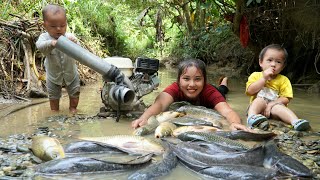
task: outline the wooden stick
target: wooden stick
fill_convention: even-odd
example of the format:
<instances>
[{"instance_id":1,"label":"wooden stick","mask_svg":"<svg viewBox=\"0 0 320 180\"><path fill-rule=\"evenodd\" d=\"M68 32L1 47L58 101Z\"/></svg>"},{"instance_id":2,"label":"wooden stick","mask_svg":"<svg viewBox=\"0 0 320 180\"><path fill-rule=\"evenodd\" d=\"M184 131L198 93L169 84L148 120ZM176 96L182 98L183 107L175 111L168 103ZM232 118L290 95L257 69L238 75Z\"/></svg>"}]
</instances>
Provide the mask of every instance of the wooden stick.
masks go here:
<instances>
[{"instance_id":1,"label":"wooden stick","mask_svg":"<svg viewBox=\"0 0 320 180\"><path fill-rule=\"evenodd\" d=\"M313 84L292 84L292 86L311 86L315 84Z\"/></svg>"},{"instance_id":2,"label":"wooden stick","mask_svg":"<svg viewBox=\"0 0 320 180\"><path fill-rule=\"evenodd\" d=\"M31 100L29 99L24 98L16 95L14 95L15 98L29 102L31 102Z\"/></svg>"}]
</instances>

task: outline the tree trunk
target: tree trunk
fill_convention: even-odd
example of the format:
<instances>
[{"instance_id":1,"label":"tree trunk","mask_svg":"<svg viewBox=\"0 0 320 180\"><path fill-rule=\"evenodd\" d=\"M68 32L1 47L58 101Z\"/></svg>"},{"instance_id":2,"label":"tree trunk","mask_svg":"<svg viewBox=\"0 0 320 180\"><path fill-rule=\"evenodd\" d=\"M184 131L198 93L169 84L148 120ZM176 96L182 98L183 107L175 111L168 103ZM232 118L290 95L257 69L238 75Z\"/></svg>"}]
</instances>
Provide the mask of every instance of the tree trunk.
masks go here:
<instances>
[{"instance_id":1,"label":"tree trunk","mask_svg":"<svg viewBox=\"0 0 320 180\"><path fill-rule=\"evenodd\" d=\"M193 27L190 16L190 10L189 6L190 2L188 1L182 0L178 0L180 1L176 1L182 9L183 11L185 21L187 26L188 32L189 35L193 30Z\"/></svg>"},{"instance_id":2,"label":"tree trunk","mask_svg":"<svg viewBox=\"0 0 320 180\"><path fill-rule=\"evenodd\" d=\"M205 20L206 16L205 18L206 13L206 9L202 9L201 6L202 4L206 2L207 1L197 1L196 10L196 12L194 16L195 16L195 20L196 28L199 29L200 29L206 26L206 18Z\"/></svg>"},{"instance_id":3,"label":"tree trunk","mask_svg":"<svg viewBox=\"0 0 320 180\"><path fill-rule=\"evenodd\" d=\"M236 10L235 15L233 21L233 31L239 38L240 32L240 23L243 13L243 7L245 4L244 0L237 0L236 3Z\"/></svg>"}]
</instances>

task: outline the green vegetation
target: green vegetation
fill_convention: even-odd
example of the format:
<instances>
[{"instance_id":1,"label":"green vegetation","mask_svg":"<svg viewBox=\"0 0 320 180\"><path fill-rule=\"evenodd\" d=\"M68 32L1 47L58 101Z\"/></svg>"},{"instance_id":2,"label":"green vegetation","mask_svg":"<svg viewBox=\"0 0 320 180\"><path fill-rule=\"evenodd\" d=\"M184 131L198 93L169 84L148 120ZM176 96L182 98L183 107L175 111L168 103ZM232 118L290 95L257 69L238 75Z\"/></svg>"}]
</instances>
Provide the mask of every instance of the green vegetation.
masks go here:
<instances>
[{"instance_id":1,"label":"green vegetation","mask_svg":"<svg viewBox=\"0 0 320 180\"><path fill-rule=\"evenodd\" d=\"M8 13L20 15L25 18L31 18L36 13L41 15L41 10L44 5L48 3L56 3L60 4L66 8L68 13L69 30L74 33L89 47L101 56L109 55L110 56L127 56L133 58L140 56L146 56L159 58L171 56L182 57L194 56L199 54L198 50L193 46L205 48L206 54L201 56L209 56L214 50L208 48L216 45L207 46L204 42L202 45L192 40L195 38L202 40L208 38L208 32L212 32L218 27L227 23L221 19L221 14L228 12L234 11L232 1L225 1L231 4L227 6L213 1L174 1L162 0L158 1L148 0L133 1L127 0L120 1L114 0L107 1L103 0L83 0L79 1L69 0L55 0L51 1L35 0L16 1L12 0L1 3L2 14L1 18L6 20L16 18Z\"/></svg>"},{"instance_id":2,"label":"green vegetation","mask_svg":"<svg viewBox=\"0 0 320 180\"><path fill-rule=\"evenodd\" d=\"M25 0L21 1L15 0L7 0L0 3L1 14L0 19L13 22L16 18L31 19L37 15L41 17L41 8L48 3L55 3L64 6L68 12L69 30L78 36L86 48L101 57L112 56L122 56L134 59L140 56L145 56L160 59L173 65L182 59L188 57L200 58L209 64L213 64L224 67L233 61L232 68L242 68L238 71L243 75L259 69L256 62L259 51L268 44L275 43L283 44L287 49L291 60L284 72L294 82L309 84L319 73L319 39L320 30L319 25L320 6L318 1L290 0L263 1L259 0ZM243 48L239 40L241 36L241 26L247 28L247 40ZM247 22L242 21L245 17ZM302 19L309 19L303 22Z\"/></svg>"}]
</instances>

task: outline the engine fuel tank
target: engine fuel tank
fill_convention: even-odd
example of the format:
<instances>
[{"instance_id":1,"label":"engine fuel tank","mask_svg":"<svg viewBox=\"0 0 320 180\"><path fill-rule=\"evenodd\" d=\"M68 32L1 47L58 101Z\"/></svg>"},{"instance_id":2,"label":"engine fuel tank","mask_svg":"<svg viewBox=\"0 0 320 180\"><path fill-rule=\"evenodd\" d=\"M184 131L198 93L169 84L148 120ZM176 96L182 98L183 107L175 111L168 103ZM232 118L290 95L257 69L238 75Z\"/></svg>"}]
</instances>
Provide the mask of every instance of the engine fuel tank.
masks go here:
<instances>
[{"instance_id":1,"label":"engine fuel tank","mask_svg":"<svg viewBox=\"0 0 320 180\"><path fill-rule=\"evenodd\" d=\"M114 56L116 57L110 57L104 58L104 60L120 69L120 71L124 73L125 76L130 77L131 77L133 73L133 69L134 67L131 59L122 57L118 57Z\"/></svg>"}]
</instances>

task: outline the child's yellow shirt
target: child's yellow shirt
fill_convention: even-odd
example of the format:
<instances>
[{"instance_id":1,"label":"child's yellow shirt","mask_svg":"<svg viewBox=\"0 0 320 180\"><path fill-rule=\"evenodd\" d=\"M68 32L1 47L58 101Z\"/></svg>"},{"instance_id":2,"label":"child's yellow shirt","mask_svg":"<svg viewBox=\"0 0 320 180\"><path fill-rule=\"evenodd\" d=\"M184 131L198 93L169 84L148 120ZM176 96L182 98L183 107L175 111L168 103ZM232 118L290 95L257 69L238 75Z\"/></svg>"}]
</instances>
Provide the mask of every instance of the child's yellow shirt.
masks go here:
<instances>
[{"instance_id":1,"label":"child's yellow shirt","mask_svg":"<svg viewBox=\"0 0 320 180\"><path fill-rule=\"evenodd\" d=\"M276 78L271 80L266 81L265 87L269 88L277 92L279 97L285 97L291 99L293 98L293 92L290 80L285 76L280 74L278 74ZM250 75L246 84L246 93L249 97L251 95L247 94L247 90L250 85L258 80L263 77L263 76L262 72L255 72ZM250 97L250 104L256 97L256 95Z\"/></svg>"}]
</instances>

